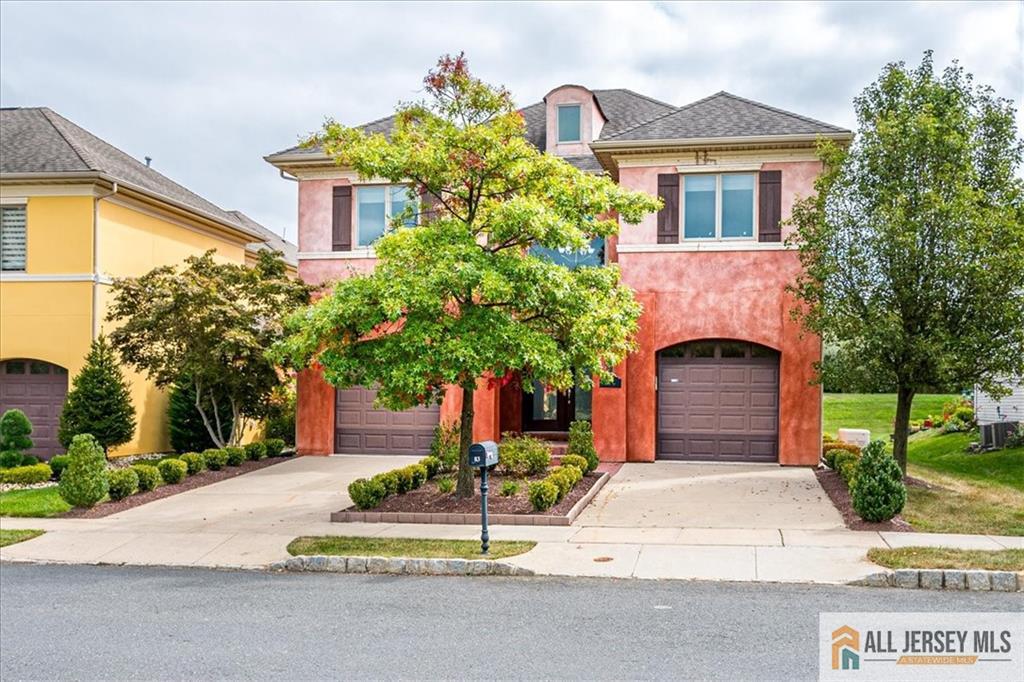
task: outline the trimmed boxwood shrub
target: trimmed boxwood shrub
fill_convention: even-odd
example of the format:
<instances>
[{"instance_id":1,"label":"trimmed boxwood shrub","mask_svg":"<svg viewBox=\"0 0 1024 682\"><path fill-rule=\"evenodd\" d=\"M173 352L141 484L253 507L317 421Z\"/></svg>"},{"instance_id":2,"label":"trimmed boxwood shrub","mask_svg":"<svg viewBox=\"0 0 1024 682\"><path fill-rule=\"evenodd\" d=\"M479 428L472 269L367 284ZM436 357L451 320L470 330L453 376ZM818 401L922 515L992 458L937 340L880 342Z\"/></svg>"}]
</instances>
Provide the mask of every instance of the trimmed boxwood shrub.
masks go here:
<instances>
[{"instance_id":1,"label":"trimmed boxwood shrub","mask_svg":"<svg viewBox=\"0 0 1024 682\"><path fill-rule=\"evenodd\" d=\"M124 468L111 470L108 475L109 479L109 489L108 493L111 500L118 501L136 493L139 489L139 476L133 467Z\"/></svg>"},{"instance_id":2,"label":"trimmed boxwood shrub","mask_svg":"<svg viewBox=\"0 0 1024 682\"><path fill-rule=\"evenodd\" d=\"M905 504L907 495L902 479L902 471L892 456L885 451L884 442L880 441L873 441L866 447L857 467L856 482L851 495L854 509L863 520L871 522L878 522L890 520L902 510Z\"/></svg>"},{"instance_id":3,"label":"trimmed boxwood shrub","mask_svg":"<svg viewBox=\"0 0 1024 682\"><path fill-rule=\"evenodd\" d=\"M30 466L35 465L41 463L38 457L31 455L22 455L20 466Z\"/></svg>"},{"instance_id":4,"label":"trimmed boxwood shrub","mask_svg":"<svg viewBox=\"0 0 1024 682\"><path fill-rule=\"evenodd\" d=\"M386 491L383 485L378 481L371 479L359 478L348 485L348 494L358 509L363 510L372 509L378 506L386 496Z\"/></svg>"},{"instance_id":5,"label":"trimmed boxwood shrub","mask_svg":"<svg viewBox=\"0 0 1024 682\"><path fill-rule=\"evenodd\" d=\"M207 468L213 471L218 471L224 468L227 464L228 456L226 451L214 448L205 450L202 454Z\"/></svg>"},{"instance_id":6,"label":"trimmed boxwood shrub","mask_svg":"<svg viewBox=\"0 0 1024 682\"><path fill-rule=\"evenodd\" d=\"M408 467L405 467L391 471L397 478L397 494L403 494L413 489L413 473Z\"/></svg>"},{"instance_id":7,"label":"trimmed boxwood shrub","mask_svg":"<svg viewBox=\"0 0 1024 682\"><path fill-rule=\"evenodd\" d=\"M594 439L591 422L584 419L570 423L567 454L583 457L587 463L587 468L580 470L584 473L595 471L599 464L599 460L594 443Z\"/></svg>"},{"instance_id":8,"label":"trimmed boxwood shrub","mask_svg":"<svg viewBox=\"0 0 1024 682\"><path fill-rule=\"evenodd\" d=\"M569 466L577 468L582 473L590 472L589 463L584 457L577 455L567 455L569 454L561 456L561 466Z\"/></svg>"},{"instance_id":9,"label":"trimmed boxwood shrub","mask_svg":"<svg viewBox=\"0 0 1024 682\"><path fill-rule=\"evenodd\" d=\"M169 484L176 484L181 482L188 475L188 465L183 460L176 458L171 458L161 461L157 466L158 470L162 479Z\"/></svg>"},{"instance_id":10,"label":"trimmed boxwood shrub","mask_svg":"<svg viewBox=\"0 0 1024 682\"><path fill-rule=\"evenodd\" d=\"M558 490L558 499L559 501L573 488L573 478L570 469L575 469L575 467L554 467L545 479L555 484Z\"/></svg>"},{"instance_id":11,"label":"trimmed boxwood shrub","mask_svg":"<svg viewBox=\"0 0 1024 682\"><path fill-rule=\"evenodd\" d=\"M823 458L824 462L830 469L837 469L836 458L842 454L853 454L848 451L841 449L829 449L824 454Z\"/></svg>"},{"instance_id":12,"label":"trimmed boxwood shrub","mask_svg":"<svg viewBox=\"0 0 1024 682\"><path fill-rule=\"evenodd\" d=\"M257 461L266 458L268 455L266 444L263 442L253 442L244 446L244 450L246 458L252 461Z\"/></svg>"},{"instance_id":13,"label":"trimmed boxwood shrub","mask_svg":"<svg viewBox=\"0 0 1024 682\"><path fill-rule=\"evenodd\" d=\"M90 434L79 434L74 437L68 451L70 462L61 476L58 488L60 496L69 504L76 507L92 507L107 495L109 483L104 451Z\"/></svg>"},{"instance_id":14,"label":"trimmed boxwood shrub","mask_svg":"<svg viewBox=\"0 0 1024 682\"><path fill-rule=\"evenodd\" d=\"M240 466L246 459L246 451L240 447L229 447L224 449L227 456L227 465L235 467Z\"/></svg>"},{"instance_id":15,"label":"trimmed boxwood shrub","mask_svg":"<svg viewBox=\"0 0 1024 682\"><path fill-rule=\"evenodd\" d=\"M835 442L823 443L822 450L823 458L828 450L844 450L856 455L860 455L861 451L860 447L854 444L837 441Z\"/></svg>"},{"instance_id":16,"label":"trimmed boxwood shrub","mask_svg":"<svg viewBox=\"0 0 1024 682\"><path fill-rule=\"evenodd\" d=\"M427 472L427 478L432 479L441 471L443 464L440 459L432 456L427 456L420 461L419 464L425 467Z\"/></svg>"},{"instance_id":17,"label":"trimmed boxwood shrub","mask_svg":"<svg viewBox=\"0 0 1024 682\"><path fill-rule=\"evenodd\" d=\"M412 464L405 468L409 470L412 481L411 484L411 489L417 489L425 483L428 477L428 471L426 467L420 464Z\"/></svg>"},{"instance_id":18,"label":"trimmed boxwood shrub","mask_svg":"<svg viewBox=\"0 0 1024 682\"><path fill-rule=\"evenodd\" d=\"M181 460L186 463L188 476L194 475L199 473L206 469L206 461L204 456L199 453L190 452L180 456Z\"/></svg>"},{"instance_id":19,"label":"trimmed boxwood shrub","mask_svg":"<svg viewBox=\"0 0 1024 682\"><path fill-rule=\"evenodd\" d=\"M23 457L21 453L15 450L7 450L9 451L0 452L0 468L6 469L21 466Z\"/></svg>"},{"instance_id":20,"label":"trimmed boxwood shrub","mask_svg":"<svg viewBox=\"0 0 1024 682\"><path fill-rule=\"evenodd\" d=\"M154 489L162 483L162 479L159 471L157 467L150 464L134 464L131 468L135 471L138 476L139 482L139 491L149 491Z\"/></svg>"},{"instance_id":21,"label":"trimmed boxwood shrub","mask_svg":"<svg viewBox=\"0 0 1024 682\"><path fill-rule=\"evenodd\" d=\"M542 474L550 465L551 456L549 447L545 442L530 436L507 433L502 435L502 440L499 446L499 467L505 475L517 477Z\"/></svg>"},{"instance_id":22,"label":"trimmed boxwood shrub","mask_svg":"<svg viewBox=\"0 0 1024 682\"><path fill-rule=\"evenodd\" d=\"M848 487L852 488L854 486L858 465L860 458L852 453L846 451L842 451L837 454L834 459L835 470L846 483Z\"/></svg>"},{"instance_id":23,"label":"trimmed boxwood shrub","mask_svg":"<svg viewBox=\"0 0 1024 682\"><path fill-rule=\"evenodd\" d=\"M284 454L285 444L284 440L277 438L270 438L263 441L268 457L279 457Z\"/></svg>"},{"instance_id":24,"label":"trimmed boxwood shrub","mask_svg":"<svg viewBox=\"0 0 1024 682\"><path fill-rule=\"evenodd\" d=\"M528 489L528 496L532 506L535 511L545 511L551 508L558 501L559 493L559 489L551 480L546 479L539 481L530 483Z\"/></svg>"},{"instance_id":25,"label":"trimmed boxwood shrub","mask_svg":"<svg viewBox=\"0 0 1024 682\"><path fill-rule=\"evenodd\" d=\"M45 482L50 480L53 474L52 470L49 465L42 463L32 465L12 467L7 469L0 470L0 483L24 485L30 485Z\"/></svg>"},{"instance_id":26,"label":"trimmed boxwood shrub","mask_svg":"<svg viewBox=\"0 0 1024 682\"><path fill-rule=\"evenodd\" d=\"M372 480L380 482L384 487L387 495L397 494L399 485L399 478L396 471L388 471L375 475Z\"/></svg>"},{"instance_id":27,"label":"trimmed boxwood shrub","mask_svg":"<svg viewBox=\"0 0 1024 682\"><path fill-rule=\"evenodd\" d=\"M65 454L60 455L56 455L49 460L49 465L52 470L54 479L59 481L61 474L70 462L69 456Z\"/></svg>"}]
</instances>

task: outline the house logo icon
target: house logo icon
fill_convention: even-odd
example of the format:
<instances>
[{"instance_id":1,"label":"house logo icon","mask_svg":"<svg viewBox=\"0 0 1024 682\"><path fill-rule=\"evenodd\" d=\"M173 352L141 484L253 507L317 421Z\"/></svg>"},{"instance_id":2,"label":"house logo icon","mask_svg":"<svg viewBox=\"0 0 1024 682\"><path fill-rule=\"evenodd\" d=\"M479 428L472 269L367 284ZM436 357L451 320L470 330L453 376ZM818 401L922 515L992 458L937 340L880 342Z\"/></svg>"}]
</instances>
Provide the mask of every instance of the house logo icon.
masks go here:
<instances>
[{"instance_id":1,"label":"house logo icon","mask_svg":"<svg viewBox=\"0 0 1024 682\"><path fill-rule=\"evenodd\" d=\"M845 625L832 632L832 656L831 661L833 670L859 670L859 656L860 636L858 630Z\"/></svg>"}]
</instances>

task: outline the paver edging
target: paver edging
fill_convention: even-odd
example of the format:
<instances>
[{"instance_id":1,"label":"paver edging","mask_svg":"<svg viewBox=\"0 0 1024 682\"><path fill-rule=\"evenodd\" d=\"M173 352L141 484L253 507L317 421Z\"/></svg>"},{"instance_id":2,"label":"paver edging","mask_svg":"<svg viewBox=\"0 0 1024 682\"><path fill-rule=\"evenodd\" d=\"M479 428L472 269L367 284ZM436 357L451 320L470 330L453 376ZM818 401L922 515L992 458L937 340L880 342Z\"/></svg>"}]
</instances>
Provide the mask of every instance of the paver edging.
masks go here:
<instances>
[{"instance_id":1,"label":"paver edging","mask_svg":"<svg viewBox=\"0 0 1024 682\"><path fill-rule=\"evenodd\" d=\"M483 559L473 560L464 559L352 556L301 555L270 564L268 568L273 571L300 572L317 572L404 575L447 575L534 576L533 570L503 562Z\"/></svg>"},{"instance_id":2,"label":"paver edging","mask_svg":"<svg viewBox=\"0 0 1024 682\"><path fill-rule=\"evenodd\" d=\"M892 587L904 589L923 589L934 590L969 591L1024 592L1024 572L951 569L898 569L893 571L883 571L871 574L847 584L874 587Z\"/></svg>"},{"instance_id":3,"label":"paver edging","mask_svg":"<svg viewBox=\"0 0 1024 682\"><path fill-rule=\"evenodd\" d=\"M341 510L330 514L331 522L350 523L384 523L389 524L404 523L456 525L479 525L481 521L481 514L399 512L350 511ZM600 476L587 493L577 501L571 509L564 515L536 514L498 514L488 515L491 525L550 526L570 526L605 485L612 475L602 471Z\"/></svg>"}]
</instances>

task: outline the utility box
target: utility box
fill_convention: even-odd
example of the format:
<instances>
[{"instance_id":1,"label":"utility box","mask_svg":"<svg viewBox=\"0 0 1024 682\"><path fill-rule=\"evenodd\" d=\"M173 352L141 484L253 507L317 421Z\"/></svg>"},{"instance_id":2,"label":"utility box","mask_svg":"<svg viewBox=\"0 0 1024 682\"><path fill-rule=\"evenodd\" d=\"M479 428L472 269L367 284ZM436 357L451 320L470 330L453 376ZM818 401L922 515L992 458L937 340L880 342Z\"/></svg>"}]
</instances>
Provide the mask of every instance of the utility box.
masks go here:
<instances>
[{"instance_id":1,"label":"utility box","mask_svg":"<svg viewBox=\"0 0 1024 682\"><path fill-rule=\"evenodd\" d=\"M837 437L839 441L856 445L862 448L866 447L870 442L870 431L865 429L850 429L840 428L837 433Z\"/></svg>"},{"instance_id":2,"label":"utility box","mask_svg":"<svg viewBox=\"0 0 1024 682\"><path fill-rule=\"evenodd\" d=\"M485 468L493 466L498 463L498 446L493 440L471 444L468 455L469 461L469 466L477 468Z\"/></svg>"}]
</instances>

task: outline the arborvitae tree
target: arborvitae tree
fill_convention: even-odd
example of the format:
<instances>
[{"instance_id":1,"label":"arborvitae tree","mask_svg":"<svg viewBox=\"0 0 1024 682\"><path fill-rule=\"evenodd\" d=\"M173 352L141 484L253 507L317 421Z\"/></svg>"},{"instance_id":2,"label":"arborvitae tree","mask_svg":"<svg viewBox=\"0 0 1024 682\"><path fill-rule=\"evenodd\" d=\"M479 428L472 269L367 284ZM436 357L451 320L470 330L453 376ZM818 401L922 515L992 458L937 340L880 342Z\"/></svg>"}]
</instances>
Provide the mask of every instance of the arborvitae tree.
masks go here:
<instances>
[{"instance_id":1,"label":"arborvitae tree","mask_svg":"<svg viewBox=\"0 0 1024 682\"><path fill-rule=\"evenodd\" d=\"M91 434L106 452L111 447L128 442L133 436L136 425L135 409L130 396L129 385L122 373L116 354L104 336L100 335L91 345L85 366L75 377L61 415L58 437L63 446L67 448L75 436L84 433Z\"/></svg>"},{"instance_id":2,"label":"arborvitae tree","mask_svg":"<svg viewBox=\"0 0 1024 682\"><path fill-rule=\"evenodd\" d=\"M173 449L178 453L193 452L200 452L216 446L195 404L195 388L190 380L184 379L172 385L168 409L170 442ZM219 398L216 413L220 415L224 431L229 432L233 429L231 405L225 398ZM210 414L214 412L208 398L204 398L204 406Z\"/></svg>"}]
</instances>

